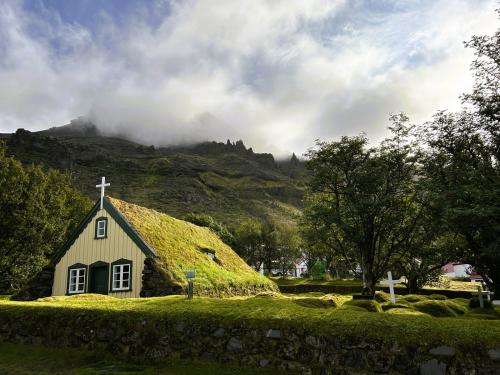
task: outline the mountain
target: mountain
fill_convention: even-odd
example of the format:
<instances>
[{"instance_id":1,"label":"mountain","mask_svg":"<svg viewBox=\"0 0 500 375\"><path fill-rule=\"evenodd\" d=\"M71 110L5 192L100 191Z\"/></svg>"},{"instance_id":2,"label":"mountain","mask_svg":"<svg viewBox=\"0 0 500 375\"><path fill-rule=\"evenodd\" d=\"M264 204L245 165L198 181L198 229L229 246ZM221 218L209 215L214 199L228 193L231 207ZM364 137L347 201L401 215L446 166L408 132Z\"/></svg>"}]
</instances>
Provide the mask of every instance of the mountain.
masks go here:
<instances>
[{"instance_id":1,"label":"mountain","mask_svg":"<svg viewBox=\"0 0 500 375\"><path fill-rule=\"evenodd\" d=\"M63 126L37 132L30 132L20 128L16 133L0 135L7 145L7 153L15 157L25 164L36 163L48 167L71 172L74 179L74 186L93 199L98 197L98 190L95 186L103 175L110 183L109 194L136 204L160 210L180 219L189 213L205 213L230 226L247 216L260 217L269 215L280 221L294 221L301 210L306 171L302 162L294 156L288 161L277 162L271 154L254 153L251 148L247 149L242 141L222 143L208 142L187 146L157 148L136 143L119 136L105 136L91 123L80 119Z\"/></svg>"}]
</instances>

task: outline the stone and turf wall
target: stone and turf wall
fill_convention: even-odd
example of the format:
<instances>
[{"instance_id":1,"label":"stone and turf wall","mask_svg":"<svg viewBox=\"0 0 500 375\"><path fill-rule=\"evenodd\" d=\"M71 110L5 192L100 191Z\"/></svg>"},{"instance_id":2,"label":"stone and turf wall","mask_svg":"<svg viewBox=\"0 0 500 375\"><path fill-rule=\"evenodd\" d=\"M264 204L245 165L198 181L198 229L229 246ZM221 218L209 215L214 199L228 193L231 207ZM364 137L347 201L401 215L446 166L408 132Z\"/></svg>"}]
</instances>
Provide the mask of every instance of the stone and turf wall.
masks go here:
<instances>
[{"instance_id":1,"label":"stone and turf wall","mask_svg":"<svg viewBox=\"0 0 500 375\"><path fill-rule=\"evenodd\" d=\"M160 316L149 316L132 312L113 312L96 314L93 310L66 311L48 310L20 314L14 310L0 310L0 341L57 347L73 347L99 352L108 352L119 358L137 362L149 362L171 357L178 357L223 362L231 362L252 367L271 367L283 369L290 373L307 374L368 374L379 373L424 375L467 374L495 375L500 374L500 341L497 348L462 348L443 345L439 346L406 346L380 341L369 341L362 338L339 338L334 333L319 335L297 327L278 328L271 324L267 327L252 327L251 322L246 326L225 323L212 318L192 322ZM427 342L423 336L422 343Z\"/></svg>"}]
</instances>

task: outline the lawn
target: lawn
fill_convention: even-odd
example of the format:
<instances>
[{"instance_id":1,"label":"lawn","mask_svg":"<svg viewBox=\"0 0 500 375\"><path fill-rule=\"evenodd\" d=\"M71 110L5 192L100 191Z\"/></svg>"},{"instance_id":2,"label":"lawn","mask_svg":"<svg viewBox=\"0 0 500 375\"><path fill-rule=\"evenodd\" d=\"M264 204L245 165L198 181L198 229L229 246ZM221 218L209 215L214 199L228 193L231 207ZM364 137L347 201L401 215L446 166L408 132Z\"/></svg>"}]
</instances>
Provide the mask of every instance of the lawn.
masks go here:
<instances>
[{"instance_id":1,"label":"lawn","mask_svg":"<svg viewBox=\"0 0 500 375\"><path fill-rule=\"evenodd\" d=\"M212 322L223 325L241 325L265 329L276 328L293 330L300 329L323 335L333 335L337 337L370 339L387 342L397 342L401 344L456 345L463 347L497 347L500 342L500 309L489 309L469 308L467 299L447 299L443 296L398 296L397 306L391 306L386 293L378 292L375 301L354 301L350 296L329 294L325 295L307 294L292 297L275 293L270 293L255 297L238 297L223 299L203 297L187 300L182 296L176 296L140 299L116 299L112 297L96 295L87 295L67 297L50 297L36 302L19 302L0 300L0 319L31 320L49 317L53 319L69 319L81 312L106 317L115 316L123 321L147 318L197 323Z\"/></svg>"},{"instance_id":2,"label":"lawn","mask_svg":"<svg viewBox=\"0 0 500 375\"><path fill-rule=\"evenodd\" d=\"M239 367L224 365L209 362L178 360L165 361L151 365L137 365L129 363L116 361L108 356L98 355L91 352L74 349L62 349L4 343L0 343L0 374L35 375L63 374L74 375L109 374L123 374L127 375L138 374L201 375L231 375L235 374L248 375L254 374L261 375L281 374L278 370L260 369L244 369Z\"/></svg>"}]
</instances>

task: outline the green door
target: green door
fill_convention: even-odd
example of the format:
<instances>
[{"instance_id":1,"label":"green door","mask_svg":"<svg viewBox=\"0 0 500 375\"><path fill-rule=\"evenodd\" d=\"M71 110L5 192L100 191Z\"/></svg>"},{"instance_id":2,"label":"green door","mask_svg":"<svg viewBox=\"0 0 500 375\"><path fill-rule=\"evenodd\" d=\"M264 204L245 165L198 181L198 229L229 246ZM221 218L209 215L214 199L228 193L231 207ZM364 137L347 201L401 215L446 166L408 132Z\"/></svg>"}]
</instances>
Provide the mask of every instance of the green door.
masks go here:
<instances>
[{"instance_id":1,"label":"green door","mask_svg":"<svg viewBox=\"0 0 500 375\"><path fill-rule=\"evenodd\" d=\"M89 293L104 294L108 295L108 271L109 267L107 266L95 266L90 268L90 276Z\"/></svg>"}]
</instances>

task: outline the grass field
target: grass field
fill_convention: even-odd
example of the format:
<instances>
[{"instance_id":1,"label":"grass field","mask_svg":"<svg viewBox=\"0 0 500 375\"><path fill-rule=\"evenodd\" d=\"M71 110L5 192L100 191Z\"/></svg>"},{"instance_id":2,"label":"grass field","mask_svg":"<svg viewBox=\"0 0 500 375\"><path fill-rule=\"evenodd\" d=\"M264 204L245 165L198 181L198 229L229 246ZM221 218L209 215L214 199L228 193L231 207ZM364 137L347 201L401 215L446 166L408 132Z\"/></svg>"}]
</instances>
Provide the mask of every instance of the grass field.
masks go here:
<instances>
[{"instance_id":1,"label":"grass field","mask_svg":"<svg viewBox=\"0 0 500 375\"><path fill-rule=\"evenodd\" d=\"M239 297L224 299L201 297L190 300L177 296L142 299L116 299L112 297L96 295L87 295L67 297L50 297L36 302L19 302L0 300L0 319L32 320L47 317L54 319L71 319L80 312L90 312L94 316L114 316L124 322L144 317L177 321L202 323L206 321L226 325L234 324L260 328L304 329L319 334L372 339L403 344L456 345L464 347L497 347L500 342L500 309L469 309L467 299L447 299L443 296L399 296L395 306L390 305L387 294L379 292L375 301L353 301L351 296L307 294L292 297L275 293L254 297Z\"/></svg>"},{"instance_id":2,"label":"grass field","mask_svg":"<svg viewBox=\"0 0 500 375\"><path fill-rule=\"evenodd\" d=\"M152 365L138 365L117 361L104 356L85 351L73 349L61 349L12 344L0 343L0 374L33 375L37 374L44 375L59 374L76 375L121 374L128 375L137 374L200 375L232 375L236 374L247 375L255 374L262 375L281 374L278 370L260 369L245 369L238 367L198 361L176 360L162 362Z\"/></svg>"}]
</instances>

